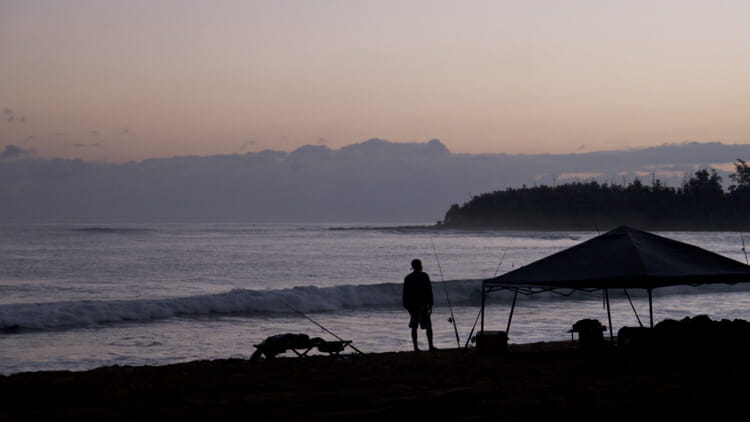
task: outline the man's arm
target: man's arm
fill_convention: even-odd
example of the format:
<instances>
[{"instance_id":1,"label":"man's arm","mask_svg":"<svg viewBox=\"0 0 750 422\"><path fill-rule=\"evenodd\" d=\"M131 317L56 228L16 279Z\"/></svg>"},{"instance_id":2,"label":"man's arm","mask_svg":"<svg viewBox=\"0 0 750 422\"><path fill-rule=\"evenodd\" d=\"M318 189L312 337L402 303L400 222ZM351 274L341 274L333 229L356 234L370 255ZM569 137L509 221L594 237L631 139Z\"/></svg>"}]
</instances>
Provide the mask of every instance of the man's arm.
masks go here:
<instances>
[{"instance_id":1,"label":"man's arm","mask_svg":"<svg viewBox=\"0 0 750 422\"><path fill-rule=\"evenodd\" d=\"M407 309L407 310L410 309L411 301L411 295L405 278L402 291L402 303L403 307Z\"/></svg>"},{"instance_id":2,"label":"man's arm","mask_svg":"<svg viewBox=\"0 0 750 422\"><path fill-rule=\"evenodd\" d=\"M427 300L428 298L428 304L430 308L432 307L434 302L433 299L433 293L431 285L431 281L428 274L427 276L426 272L425 275L427 282L427 287L428 295Z\"/></svg>"}]
</instances>

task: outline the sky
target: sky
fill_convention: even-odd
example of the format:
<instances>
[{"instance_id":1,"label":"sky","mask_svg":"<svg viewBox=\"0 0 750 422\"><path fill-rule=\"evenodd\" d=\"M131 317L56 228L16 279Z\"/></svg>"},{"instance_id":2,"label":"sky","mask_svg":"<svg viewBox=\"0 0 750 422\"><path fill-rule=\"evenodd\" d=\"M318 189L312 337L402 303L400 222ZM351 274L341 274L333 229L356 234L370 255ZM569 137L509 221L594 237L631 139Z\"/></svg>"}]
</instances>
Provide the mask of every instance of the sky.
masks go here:
<instances>
[{"instance_id":1,"label":"sky","mask_svg":"<svg viewBox=\"0 0 750 422\"><path fill-rule=\"evenodd\" d=\"M750 109L750 1L541 1L388 1L228 1L0 0L0 150L11 145L38 156L117 162L159 157L245 153L268 149L290 151L305 145L325 145L334 149L376 137L394 142L424 142L437 137L454 153L567 153L637 148L680 142L750 143L746 112Z\"/></svg>"}]
</instances>

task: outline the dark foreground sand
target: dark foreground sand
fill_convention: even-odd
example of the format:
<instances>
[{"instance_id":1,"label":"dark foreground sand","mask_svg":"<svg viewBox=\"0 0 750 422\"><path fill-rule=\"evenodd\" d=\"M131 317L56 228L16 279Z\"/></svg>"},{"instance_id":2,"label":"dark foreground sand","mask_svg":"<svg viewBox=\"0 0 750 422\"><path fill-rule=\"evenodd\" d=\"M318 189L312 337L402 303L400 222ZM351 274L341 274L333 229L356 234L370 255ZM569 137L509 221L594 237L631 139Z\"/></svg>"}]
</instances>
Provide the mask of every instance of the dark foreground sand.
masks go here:
<instances>
[{"instance_id":1,"label":"dark foreground sand","mask_svg":"<svg viewBox=\"0 0 750 422\"><path fill-rule=\"evenodd\" d=\"M737 352L628 352L609 350L594 353L571 349L568 345L546 344L511 346L511 351L501 356L481 357L474 349L415 353L407 352L374 354L337 360L326 356L283 358L252 363L246 360L203 361L158 367L111 367L82 372L39 372L0 377L0 420L64 419L131 420L146 416L209 419L337 421L342 420L543 420L547 419L626 420L728 420L735 411L743 412L733 419L745 419L750 405L750 364L745 354Z\"/></svg>"}]
</instances>

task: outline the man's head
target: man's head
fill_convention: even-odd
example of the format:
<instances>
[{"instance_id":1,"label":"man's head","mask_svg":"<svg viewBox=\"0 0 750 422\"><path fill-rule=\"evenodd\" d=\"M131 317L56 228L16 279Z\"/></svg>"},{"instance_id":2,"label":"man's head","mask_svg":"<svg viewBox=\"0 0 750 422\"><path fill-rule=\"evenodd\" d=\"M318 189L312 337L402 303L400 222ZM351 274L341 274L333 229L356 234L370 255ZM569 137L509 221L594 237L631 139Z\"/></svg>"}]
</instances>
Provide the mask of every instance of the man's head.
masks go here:
<instances>
[{"instance_id":1,"label":"man's head","mask_svg":"<svg viewBox=\"0 0 750 422\"><path fill-rule=\"evenodd\" d=\"M418 271L422 271L422 264L420 260L418 259L413 259L411 262L411 268L415 271L420 272Z\"/></svg>"}]
</instances>

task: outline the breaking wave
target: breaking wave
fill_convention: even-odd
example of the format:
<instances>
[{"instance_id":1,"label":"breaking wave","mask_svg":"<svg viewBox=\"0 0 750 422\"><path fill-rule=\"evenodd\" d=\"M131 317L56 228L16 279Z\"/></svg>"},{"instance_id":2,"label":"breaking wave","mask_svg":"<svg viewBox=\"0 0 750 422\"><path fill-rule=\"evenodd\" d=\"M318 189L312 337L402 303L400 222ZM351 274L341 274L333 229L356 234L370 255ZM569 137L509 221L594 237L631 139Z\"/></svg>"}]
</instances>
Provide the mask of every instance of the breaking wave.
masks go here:
<instances>
[{"instance_id":1,"label":"breaking wave","mask_svg":"<svg viewBox=\"0 0 750 422\"><path fill-rule=\"evenodd\" d=\"M122 322L145 322L173 317L196 317L227 314L246 314L271 317L296 312L334 312L349 309L397 306L401 305L402 283L385 283L370 285L352 285L319 288L312 286L275 290L255 290L237 289L218 294L171 298L106 301L96 301L92 300L0 305L0 330L7 332L30 329L37 330L79 328ZM481 280L458 280L444 283L453 305L481 303ZM435 302L437 306L446 304L446 295L439 283L433 283Z\"/></svg>"},{"instance_id":2,"label":"breaking wave","mask_svg":"<svg viewBox=\"0 0 750 422\"><path fill-rule=\"evenodd\" d=\"M106 301L85 300L26 304L12 304L0 305L0 332L10 333L28 330L49 330L91 327L122 322L132 322L145 323L174 317L199 318L204 316L241 314L270 318L296 313L334 312L364 308L401 306L402 283L384 283L368 285L349 285L330 287L317 287L311 286L272 290L257 290L237 289L218 294L171 298ZM457 280L445 282L433 282L433 289L436 306L446 306L448 297L452 306L479 306L481 302L481 280ZM745 291L750 290L748 285L715 285L695 287L685 286L657 289L654 296L680 295ZM509 291L493 292L488 299L492 303L510 302L513 294ZM554 294L533 295L531 300L554 301L571 299ZM575 297L580 300L601 300L601 292L590 293L578 292ZM645 291L633 289L629 294L633 297L645 297ZM624 292L614 289L610 291L610 297L622 297Z\"/></svg>"}]
</instances>

